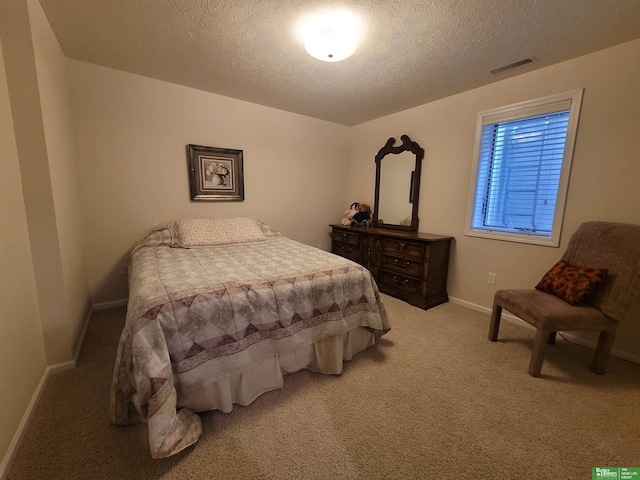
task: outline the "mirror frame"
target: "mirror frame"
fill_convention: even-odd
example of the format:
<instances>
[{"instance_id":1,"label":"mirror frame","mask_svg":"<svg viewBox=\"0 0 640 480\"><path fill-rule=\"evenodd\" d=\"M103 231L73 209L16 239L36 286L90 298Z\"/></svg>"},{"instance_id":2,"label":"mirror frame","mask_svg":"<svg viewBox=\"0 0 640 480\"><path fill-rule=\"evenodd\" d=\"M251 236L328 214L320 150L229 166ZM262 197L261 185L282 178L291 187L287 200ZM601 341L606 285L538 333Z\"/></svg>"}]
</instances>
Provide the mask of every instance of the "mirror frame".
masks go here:
<instances>
[{"instance_id":1,"label":"mirror frame","mask_svg":"<svg viewBox=\"0 0 640 480\"><path fill-rule=\"evenodd\" d=\"M419 222L418 213L420 187L421 169L422 161L424 157L424 149L417 143L411 140L407 135L403 134L400 138L403 143L398 146L394 146L395 142L395 138L389 138L384 147L381 148L375 158L376 166L376 174L375 195L374 210L372 223L374 227L413 231L417 231ZM412 205L411 225L403 225L389 224L379 221L378 217L380 194L380 181L382 160L388 155L400 154L405 151L408 151L415 154L416 158L410 188L410 202Z\"/></svg>"}]
</instances>

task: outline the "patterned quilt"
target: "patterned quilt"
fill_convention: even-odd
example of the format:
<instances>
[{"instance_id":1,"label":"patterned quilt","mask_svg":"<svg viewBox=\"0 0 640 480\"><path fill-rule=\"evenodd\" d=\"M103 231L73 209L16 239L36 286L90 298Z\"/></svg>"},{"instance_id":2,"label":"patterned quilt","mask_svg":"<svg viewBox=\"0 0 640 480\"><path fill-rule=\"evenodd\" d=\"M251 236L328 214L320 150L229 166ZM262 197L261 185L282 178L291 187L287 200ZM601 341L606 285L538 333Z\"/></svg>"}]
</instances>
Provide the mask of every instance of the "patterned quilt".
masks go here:
<instances>
[{"instance_id":1,"label":"patterned quilt","mask_svg":"<svg viewBox=\"0 0 640 480\"><path fill-rule=\"evenodd\" d=\"M269 357L281 355L329 336L342 334L361 325L381 336L391 328L376 285L369 272L356 263L278 235L271 235L260 241L191 248L176 248L169 224L155 228L133 249L130 266L130 292L126 324L119 343L111 394L111 420L120 425L147 421L151 454L155 458L170 456L196 442L202 433L200 419L193 411L180 407L188 403L189 392L204 382L214 382L256 366Z\"/></svg>"}]
</instances>

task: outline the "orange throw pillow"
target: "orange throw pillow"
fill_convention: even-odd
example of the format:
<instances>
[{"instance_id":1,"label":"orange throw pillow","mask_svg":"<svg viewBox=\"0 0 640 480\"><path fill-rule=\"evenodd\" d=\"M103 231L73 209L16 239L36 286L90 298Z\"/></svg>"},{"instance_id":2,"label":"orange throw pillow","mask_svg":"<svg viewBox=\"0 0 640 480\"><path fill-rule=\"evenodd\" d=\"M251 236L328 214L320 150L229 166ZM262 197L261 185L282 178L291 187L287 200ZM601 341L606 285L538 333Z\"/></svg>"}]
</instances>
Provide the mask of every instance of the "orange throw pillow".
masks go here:
<instances>
[{"instance_id":1,"label":"orange throw pillow","mask_svg":"<svg viewBox=\"0 0 640 480\"><path fill-rule=\"evenodd\" d=\"M570 265L567 261L560 260L545 274L535 288L544 292L554 295L570 304L574 306L586 299L592 293L596 290L603 280L607 273L608 269L589 268Z\"/></svg>"}]
</instances>

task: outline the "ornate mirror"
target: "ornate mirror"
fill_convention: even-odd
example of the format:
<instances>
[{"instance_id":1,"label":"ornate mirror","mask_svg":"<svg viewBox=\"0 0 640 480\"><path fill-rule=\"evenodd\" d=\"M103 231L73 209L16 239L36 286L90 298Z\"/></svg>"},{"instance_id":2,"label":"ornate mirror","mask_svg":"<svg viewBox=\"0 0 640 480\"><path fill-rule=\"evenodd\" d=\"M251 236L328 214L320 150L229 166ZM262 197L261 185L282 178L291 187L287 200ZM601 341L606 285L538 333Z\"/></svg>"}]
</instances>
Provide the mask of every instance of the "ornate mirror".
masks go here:
<instances>
[{"instance_id":1,"label":"ornate mirror","mask_svg":"<svg viewBox=\"0 0 640 480\"><path fill-rule=\"evenodd\" d=\"M421 164L424 157L424 149L406 135L402 135L401 139L403 143L395 147L395 138L389 138L384 147L381 148L375 158L376 164L376 176L375 199L373 218L373 226L379 227L413 231L418 231L418 213Z\"/></svg>"}]
</instances>

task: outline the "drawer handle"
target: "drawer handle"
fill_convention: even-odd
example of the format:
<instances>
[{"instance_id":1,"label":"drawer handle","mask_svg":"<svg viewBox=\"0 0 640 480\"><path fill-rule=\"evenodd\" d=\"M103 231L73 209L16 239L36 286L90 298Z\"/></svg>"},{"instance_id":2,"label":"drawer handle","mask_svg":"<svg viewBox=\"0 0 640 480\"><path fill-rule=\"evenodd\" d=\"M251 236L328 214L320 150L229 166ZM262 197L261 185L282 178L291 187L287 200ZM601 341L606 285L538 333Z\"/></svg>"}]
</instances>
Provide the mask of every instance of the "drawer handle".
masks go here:
<instances>
[{"instance_id":1,"label":"drawer handle","mask_svg":"<svg viewBox=\"0 0 640 480\"><path fill-rule=\"evenodd\" d=\"M342 235L344 239L348 238L348 234L344 233Z\"/></svg>"},{"instance_id":2,"label":"drawer handle","mask_svg":"<svg viewBox=\"0 0 640 480\"><path fill-rule=\"evenodd\" d=\"M410 266L410 262L406 261L406 262L401 264L399 260L395 258L394 263L395 264L403 268L406 268Z\"/></svg>"},{"instance_id":3,"label":"drawer handle","mask_svg":"<svg viewBox=\"0 0 640 480\"><path fill-rule=\"evenodd\" d=\"M394 282L398 283L399 284L404 286L405 285L409 282L408 278L401 281L397 279L399 278L396 276L393 277Z\"/></svg>"},{"instance_id":4,"label":"drawer handle","mask_svg":"<svg viewBox=\"0 0 640 480\"><path fill-rule=\"evenodd\" d=\"M400 242L399 247L400 245L400 250L404 253L406 253L408 250L407 244L404 242Z\"/></svg>"}]
</instances>

